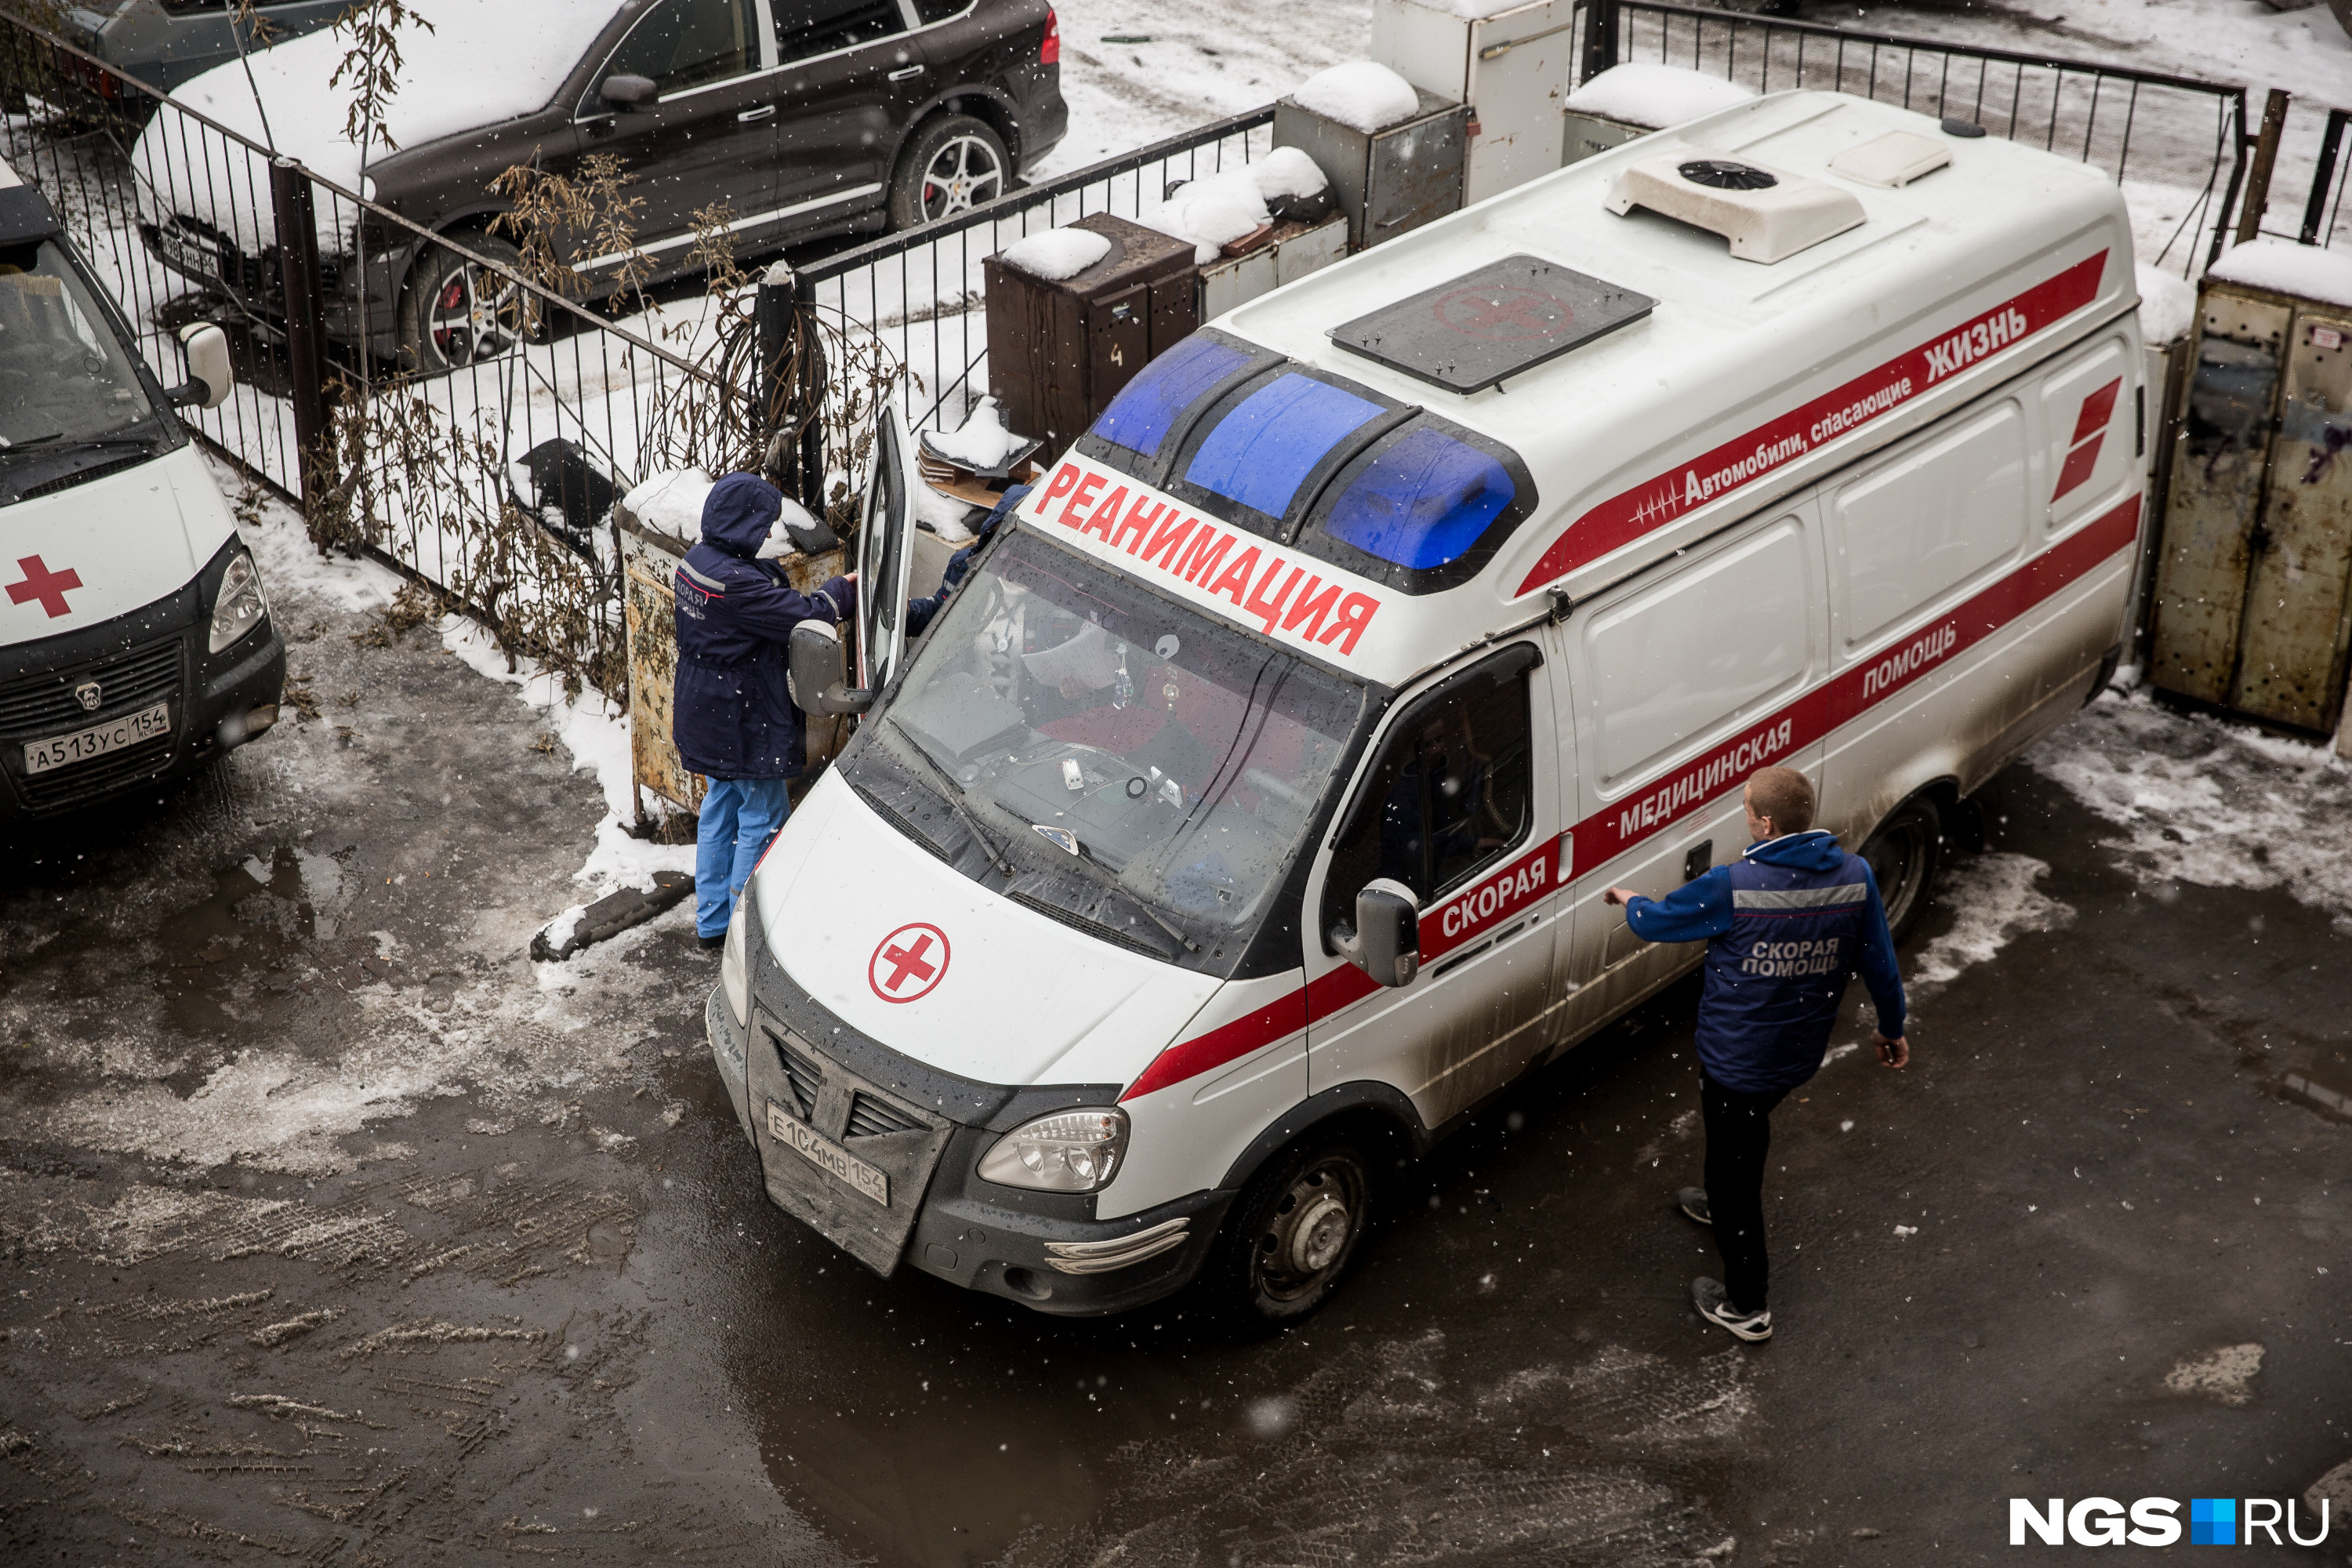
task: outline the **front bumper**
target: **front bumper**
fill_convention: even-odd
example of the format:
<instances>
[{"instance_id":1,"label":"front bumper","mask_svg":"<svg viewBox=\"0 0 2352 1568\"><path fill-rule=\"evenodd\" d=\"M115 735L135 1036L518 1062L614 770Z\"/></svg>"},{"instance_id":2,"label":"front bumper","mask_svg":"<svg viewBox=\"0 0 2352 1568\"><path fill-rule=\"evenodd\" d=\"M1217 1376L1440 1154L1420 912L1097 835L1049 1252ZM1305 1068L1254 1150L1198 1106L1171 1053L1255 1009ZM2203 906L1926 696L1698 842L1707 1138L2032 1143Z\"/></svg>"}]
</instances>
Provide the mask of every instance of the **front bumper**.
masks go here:
<instances>
[{"instance_id":1,"label":"front bumper","mask_svg":"<svg viewBox=\"0 0 2352 1568\"><path fill-rule=\"evenodd\" d=\"M705 1010L714 1060L761 1165L770 1199L887 1278L903 1263L961 1286L1054 1315L1093 1316L1137 1308L1181 1290L1204 1266L1234 1193L1207 1189L1117 1220L1096 1219L1094 1195L1029 1192L980 1180L977 1163L1003 1132L1052 1109L1116 1100L1116 1086L1061 1086L1019 1089L949 1078L861 1036L815 1005L776 967L753 931L754 1003L750 1037L736 1027L716 986ZM884 1173L889 1201L880 1205L795 1152L777 1133L793 1132L796 1121ZM858 1136L848 1120L862 1099L871 1114L896 1115L910 1126ZM812 1086L804 1081L813 1064L823 1080Z\"/></svg>"},{"instance_id":2,"label":"front bumper","mask_svg":"<svg viewBox=\"0 0 2352 1568\"><path fill-rule=\"evenodd\" d=\"M243 251L219 228L183 214L163 222L142 221L138 226L142 243L158 265L215 295L228 300L247 328L274 342L282 342L287 311L281 252L274 245L257 256ZM399 296L416 257L416 245L373 237L380 247L362 266L353 255L321 255L324 327L331 342L349 345L365 340L372 353L388 357L397 350Z\"/></svg>"},{"instance_id":3,"label":"front bumper","mask_svg":"<svg viewBox=\"0 0 2352 1568\"><path fill-rule=\"evenodd\" d=\"M286 671L286 647L272 619L264 622L218 656L208 653L205 641L212 599L236 541L232 540L194 582L164 599L99 626L0 648L0 827L72 813L177 777L267 731L277 720ZM26 742L100 724L159 701L168 703L172 726L166 735L34 775L26 771ZM84 710L73 694L84 683L96 683L101 694L98 707Z\"/></svg>"}]
</instances>

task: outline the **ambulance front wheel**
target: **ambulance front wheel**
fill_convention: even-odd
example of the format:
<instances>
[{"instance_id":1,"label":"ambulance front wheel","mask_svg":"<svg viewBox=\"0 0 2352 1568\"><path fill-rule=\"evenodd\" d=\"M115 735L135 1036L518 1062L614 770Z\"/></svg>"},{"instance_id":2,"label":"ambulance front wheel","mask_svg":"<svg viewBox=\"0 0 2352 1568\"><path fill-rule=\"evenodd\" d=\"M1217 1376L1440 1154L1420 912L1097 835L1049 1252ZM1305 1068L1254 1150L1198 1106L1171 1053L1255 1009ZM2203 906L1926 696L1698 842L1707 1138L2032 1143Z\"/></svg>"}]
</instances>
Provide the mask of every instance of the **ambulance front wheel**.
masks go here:
<instances>
[{"instance_id":1,"label":"ambulance front wheel","mask_svg":"<svg viewBox=\"0 0 2352 1568\"><path fill-rule=\"evenodd\" d=\"M1900 942L1925 909L1938 862L1943 833L1941 816L1933 799L1921 795L1904 804L1882 824L1860 851L1878 886L1891 933Z\"/></svg>"},{"instance_id":2,"label":"ambulance front wheel","mask_svg":"<svg viewBox=\"0 0 2352 1568\"><path fill-rule=\"evenodd\" d=\"M1318 1310L1342 1278L1368 1227L1374 1184L1371 1161L1362 1145L1343 1135L1303 1142L1263 1167L1234 1208L1211 1265L1211 1288L1229 1314L1245 1326L1271 1329L1301 1321Z\"/></svg>"}]
</instances>

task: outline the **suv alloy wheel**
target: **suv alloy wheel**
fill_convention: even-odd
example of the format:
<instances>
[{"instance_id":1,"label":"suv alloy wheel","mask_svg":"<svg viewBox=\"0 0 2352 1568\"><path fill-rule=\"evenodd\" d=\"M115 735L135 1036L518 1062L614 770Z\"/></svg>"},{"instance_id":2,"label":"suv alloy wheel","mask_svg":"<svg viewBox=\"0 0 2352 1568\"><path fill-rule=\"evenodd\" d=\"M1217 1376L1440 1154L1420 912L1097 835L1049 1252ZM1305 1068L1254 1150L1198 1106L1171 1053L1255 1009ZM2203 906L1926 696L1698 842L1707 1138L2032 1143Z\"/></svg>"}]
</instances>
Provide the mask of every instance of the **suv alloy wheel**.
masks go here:
<instances>
[{"instance_id":1,"label":"suv alloy wheel","mask_svg":"<svg viewBox=\"0 0 2352 1568\"><path fill-rule=\"evenodd\" d=\"M894 178L888 204L892 229L904 229L960 214L1007 194L1010 187L1010 158L1003 141L992 127L970 115L950 115L930 122L911 141Z\"/></svg>"}]
</instances>

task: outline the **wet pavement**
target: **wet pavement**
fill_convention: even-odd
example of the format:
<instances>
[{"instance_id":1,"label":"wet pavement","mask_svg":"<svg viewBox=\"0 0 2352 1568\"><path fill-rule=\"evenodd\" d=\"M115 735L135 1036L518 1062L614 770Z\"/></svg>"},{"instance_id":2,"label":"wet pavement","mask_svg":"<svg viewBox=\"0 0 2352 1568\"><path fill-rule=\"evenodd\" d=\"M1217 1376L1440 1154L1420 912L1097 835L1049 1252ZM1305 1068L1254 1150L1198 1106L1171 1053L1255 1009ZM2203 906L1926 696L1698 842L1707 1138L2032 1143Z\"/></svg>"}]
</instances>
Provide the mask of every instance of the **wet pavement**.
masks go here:
<instances>
[{"instance_id":1,"label":"wet pavement","mask_svg":"<svg viewBox=\"0 0 2352 1568\"><path fill-rule=\"evenodd\" d=\"M1061 1564L1974 1563L2008 1552L2009 1497L2295 1496L2352 1453L2352 1044L2345 1023L2352 922L2339 882L2297 870L2342 855L2352 784L2342 771L2230 755L2312 837L2274 843L2279 873L2236 879L2165 853L2200 831L2156 809L2123 826L2042 769L2161 740L2188 775L2225 773L2211 727L2110 703L1988 793L1988 852L1953 864L1905 960L1919 986L1913 1068L1896 1075L1846 1049L1778 1114L1770 1190L1778 1338L1746 1348L1694 1319L1685 1292L1714 1257L1667 1195L1698 1175L1689 992L1666 995L1496 1106L1405 1181L1352 1279L1319 1319L1277 1340L1232 1342L1179 1300L1117 1321L1053 1321L912 1273L883 1282L769 1207L698 1032L714 969L679 910L555 967L523 957L539 923L572 903L603 803L530 709L417 632L280 592L315 712L166 796L7 846L0 921L0 1557L11 1563L635 1561ZM2324 1551L2274 1550L2283 1562L2344 1561L2351 1534Z\"/></svg>"}]
</instances>

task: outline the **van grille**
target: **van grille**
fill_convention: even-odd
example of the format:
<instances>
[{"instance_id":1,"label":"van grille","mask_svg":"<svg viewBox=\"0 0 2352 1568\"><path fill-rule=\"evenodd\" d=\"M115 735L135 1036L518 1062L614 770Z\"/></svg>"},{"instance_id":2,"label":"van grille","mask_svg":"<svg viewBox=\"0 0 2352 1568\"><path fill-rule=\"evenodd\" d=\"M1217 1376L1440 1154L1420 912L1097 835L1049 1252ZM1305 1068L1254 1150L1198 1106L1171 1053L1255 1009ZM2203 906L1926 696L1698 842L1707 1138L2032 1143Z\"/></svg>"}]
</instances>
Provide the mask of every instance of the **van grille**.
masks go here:
<instances>
[{"instance_id":1,"label":"van grille","mask_svg":"<svg viewBox=\"0 0 2352 1568\"><path fill-rule=\"evenodd\" d=\"M789 1047L771 1030L769 1037L775 1049L789 1091L794 1102L792 1108L803 1121L813 1118L822 1078L822 1070L816 1063Z\"/></svg>"},{"instance_id":2,"label":"van grille","mask_svg":"<svg viewBox=\"0 0 2352 1568\"><path fill-rule=\"evenodd\" d=\"M855 1138L924 1130L923 1124L861 1091L854 1095L846 1128L847 1136Z\"/></svg>"},{"instance_id":3,"label":"van grille","mask_svg":"<svg viewBox=\"0 0 2352 1568\"><path fill-rule=\"evenodd\" d=\"M181 684L182 640L174 636L61 671L43 672L0 683L0 732L26 731L30 739L97 723L103 717L143 708L159 700L176 700ZM76 687L93 679L100 684L102 696L97 710L84 710L75 694Z\"/></svg>"}]
</instances>

